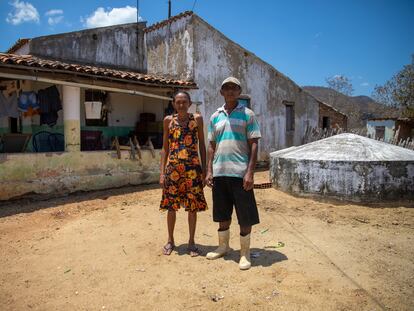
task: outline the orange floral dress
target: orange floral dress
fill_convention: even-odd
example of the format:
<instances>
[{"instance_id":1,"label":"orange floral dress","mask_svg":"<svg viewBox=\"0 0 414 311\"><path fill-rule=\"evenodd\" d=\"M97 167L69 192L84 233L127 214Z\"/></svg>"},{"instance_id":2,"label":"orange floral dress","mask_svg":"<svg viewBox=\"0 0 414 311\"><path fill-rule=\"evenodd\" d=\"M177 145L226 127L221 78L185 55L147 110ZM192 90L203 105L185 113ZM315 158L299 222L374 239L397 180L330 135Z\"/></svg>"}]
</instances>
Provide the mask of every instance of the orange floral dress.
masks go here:
<instances>
[{"instance_id":1,"label":"orange floral dress","mask_svg":"<svg viewBox=\"0 0 414 311\"><path fill-rule=\"evenodd\" d=\"M202 170L198 153L198 126L193 114L189 114L189 119L186 127L182 127L177 120L177 115L174 115L170 123L168 139L169 143L169 154L165 170L165 177L162 200L161 199L160 210L173 210L177 211L183 205L186 211L203 211L207 209L207 204L204 195L202 181Z\"/></svg>"}]
</instances>

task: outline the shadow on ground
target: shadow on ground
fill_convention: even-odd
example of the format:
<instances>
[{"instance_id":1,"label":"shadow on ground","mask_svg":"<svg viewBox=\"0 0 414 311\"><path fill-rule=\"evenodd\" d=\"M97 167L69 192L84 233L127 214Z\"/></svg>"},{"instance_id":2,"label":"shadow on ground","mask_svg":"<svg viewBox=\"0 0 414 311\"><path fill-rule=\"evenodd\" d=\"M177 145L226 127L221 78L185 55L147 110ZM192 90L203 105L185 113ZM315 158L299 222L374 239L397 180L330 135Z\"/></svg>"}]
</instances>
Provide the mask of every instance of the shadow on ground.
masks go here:
<instances>
[{"instance_id":1,"label":"shadow on ground","mask_svg":"<svg viewBox=\"0 0 414 311\"><path fill-rule=\"evenodd\" d=\"M82 203L80 202L91 200L106 200L110 197L119 195L123 195L145 190L161 189L158 184L150 184L148 185L142 185L108 189L95 191L81 192L77 192L66 195L56 194L54 196L36 195L29 198L24 198L5 201L0 201L0 218L6 217L22 213L30 213L39 210L54 207L63 204Z\"/></svg>"},{"instance_id":2,"label":"shadow on ground","mask_svg":"<svg viewBox=\"0 0 414 311\"><path fill-rule=\"evenodd\" d=\"M251 248L251 257L252 267L258 266L267 267L271 266L276 263L286 260L288 260L287 256L282 253L275 250L255 248ZM240 258L240 251L232 249L227 255L222 258L216 260L229 260L238 263ZM172 254L176 253L180 256L184 255L189 256L189 252L187 248L188 244L182 244L178 246L177 245ZM205 257L208 252L215 250L218 246L214 246L197 244L197 245L201 252L200 257Z\"/></svg>"}]
</instances>

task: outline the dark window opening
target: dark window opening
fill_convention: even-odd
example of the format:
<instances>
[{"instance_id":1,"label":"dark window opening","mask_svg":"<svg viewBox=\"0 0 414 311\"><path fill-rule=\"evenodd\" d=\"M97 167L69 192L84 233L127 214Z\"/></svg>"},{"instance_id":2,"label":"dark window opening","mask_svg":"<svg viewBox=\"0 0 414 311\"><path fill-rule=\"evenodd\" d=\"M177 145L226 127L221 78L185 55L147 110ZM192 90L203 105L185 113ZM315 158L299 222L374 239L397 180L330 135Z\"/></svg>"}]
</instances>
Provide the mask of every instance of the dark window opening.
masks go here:
<instances>
[{"instance_id":1,"label":"dark window opening","mask_svg":"<svg viewBox=\"0 0 414 311\"><path fill-rule=\"evenodd\" d=\"M376 126L375 129L375 138L378 139L384 139L385 135L385 126Z\"/></svg>"},{"instance_id":2,"label":"dark window opening","mask_svg":"<svg viewBox=\"0 0 414 311\"><path fill-rule=\"evenodd\" d=\"M325 116L324 115L322 122L322 127L323 129L328 128L330 128L330 118Z\"/></svg>"},{"instance_id":3,"label":"dark window opening","mask_svg":"<svg viewBox=\"0 0 414 311\"><path fill-rule=\"evenodd\" d=\"M286 130L287 132L296 130L295 129L295 116L294 105L292 104L285 104L286 114L285 112L286 120Z\"/></svg>"}]
</instances>

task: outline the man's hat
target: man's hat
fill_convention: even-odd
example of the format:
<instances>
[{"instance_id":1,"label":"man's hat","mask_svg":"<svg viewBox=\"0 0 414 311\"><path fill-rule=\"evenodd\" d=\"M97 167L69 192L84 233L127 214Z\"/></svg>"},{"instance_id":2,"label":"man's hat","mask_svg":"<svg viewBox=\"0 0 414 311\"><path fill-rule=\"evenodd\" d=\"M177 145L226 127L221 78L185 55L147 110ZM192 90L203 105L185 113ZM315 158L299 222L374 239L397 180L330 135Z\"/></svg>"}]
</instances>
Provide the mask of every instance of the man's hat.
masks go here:
<instances>
[{"instance_id":1,"label":"man's hat","mask_svg":"<svg viewBox=\"0 0 414 311\"><path fill-rule=\"evenodd\" d=\"M238 85L240 88L241 90L241 84L239 80L237 78L233 77L229 77L225 79L222 83L221 87L222 87L226 84L228 83L232 83Z\"/></svg>"}]
</instances>

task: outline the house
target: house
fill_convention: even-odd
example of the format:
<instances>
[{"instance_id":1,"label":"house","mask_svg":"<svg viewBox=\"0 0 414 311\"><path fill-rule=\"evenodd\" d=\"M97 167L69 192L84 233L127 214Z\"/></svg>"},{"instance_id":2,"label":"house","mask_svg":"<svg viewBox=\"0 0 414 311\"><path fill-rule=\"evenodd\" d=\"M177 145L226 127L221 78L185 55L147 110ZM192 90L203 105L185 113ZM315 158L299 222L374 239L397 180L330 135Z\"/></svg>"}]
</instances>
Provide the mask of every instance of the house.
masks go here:
<instances>
[{"instance_id":1,"label":"house","mask_svg":"<svg viewBox=\"0 0 414 311\"><path fill-rule=\"evenodd\" d=\"M367 120L367 135L372 138L389 142L393 140L396 142L409 140L414 141L414 118L372 118Z\"/></svg>"},{"instance_id":2,"label":"house","mask_svg":"<svg viewBox=\"0 0 414 311\"><path fill-rule=\"evenodd\" d=\"M348 121L348 117L347 116L331 106L323 102L319 102L319 128L324 129L334 128L338 129L340 128L344 130L347 130Z\"/></svg>"},{"instance_id":3,"label":"house","mask_svg":"<svg viewBox=\"0 0 414 311\"><path fill-rule=\"evenodd\" d=\"M11 49L14 54L0 53L0 86L4 93L23 95L53 90L58 94L54 102L61 101L52 124L42 122L42 114L38 115L38 109L32 109L30 114L21 111L17 117L4 116L0 118L0 165L0 200L39 195L44 196L157 182L159 175L159 153L151 149L151 143L144 147L145 141L141 141L141 150L130 147L126 150L111 150L112 137L126 137L124 144L129 144L128 137L130 133L137 135L139 140L145 135L152 135L153 146L159 140L164 111L168 109L172 93L178 89L196 89L195 82L146 74L143 27L144 23L108 27L43 37L20 41ZM152 132L136 133L143 121ZM91 108L91 103L94 108L95 117L88 118ZM99 108L97 115L95 107Z\"/></svg>"},{"instance_id":4,"label":"house","mask_svg":"<svg viewBox=\"0 0 414 311\"><path fill-rule=\"evenodd\" d=\"M163 116L171 109L171 94L178 89L185 89L190 92L194 103L193 109L201 113L206 120L223 102L218 90L223 79L231 75L238 77L243 84L243 93L240 99L257 114L262 133L259 148L259 160L268 161L269 152L300 144L307 127L318 127L322 103L300 88L296 83L256 56L228 38L192 12L185 12L149 27L143 22L111 26L20 40L4 54L0 54L0 85L5 91L38 92L55 86L62 101L62 109L57 112L57 118L54 126L44 125L38 115L0 118L0 133L5 137L12 132L13 148L21 148L20 153L0 152L0 200L30 195L65 193L156 182L158 178L159 152L142 148L138 159L132 151L115 152L111 149L113 137L125 138L128 145L128 136L136 135L142 147L149 137L156 147L160 147L159 141ZM36 141L44 132L48 133L46 140L53 148L46 150L37 147Z\"/></svg>"},{"instance_id":5,"label":"house","mask_svg":"<svg viewBox=\"0 0 414 311\"><path fill-rule=\"evenodd\" d=\"M200 104L198 108L207 121L217 108L223 105L223 100L219 93L219 88L223 79L231 75L239 78L243 87L243 92L249 100L249 105L257 115L261 129L262 135L259 145L259 160L268 160L270 152L295 145L300 145L307 127L318 127L319 119L319 101L303 90L295 83L272 66L228 38L195 14L191 12L186 12L168 20L144 29L147 53L147 67L148 73L159 75L166 75L176 79L188 79L197 82L198 89L191 91L193 101Z\"/></svg>"}]
</instances>

